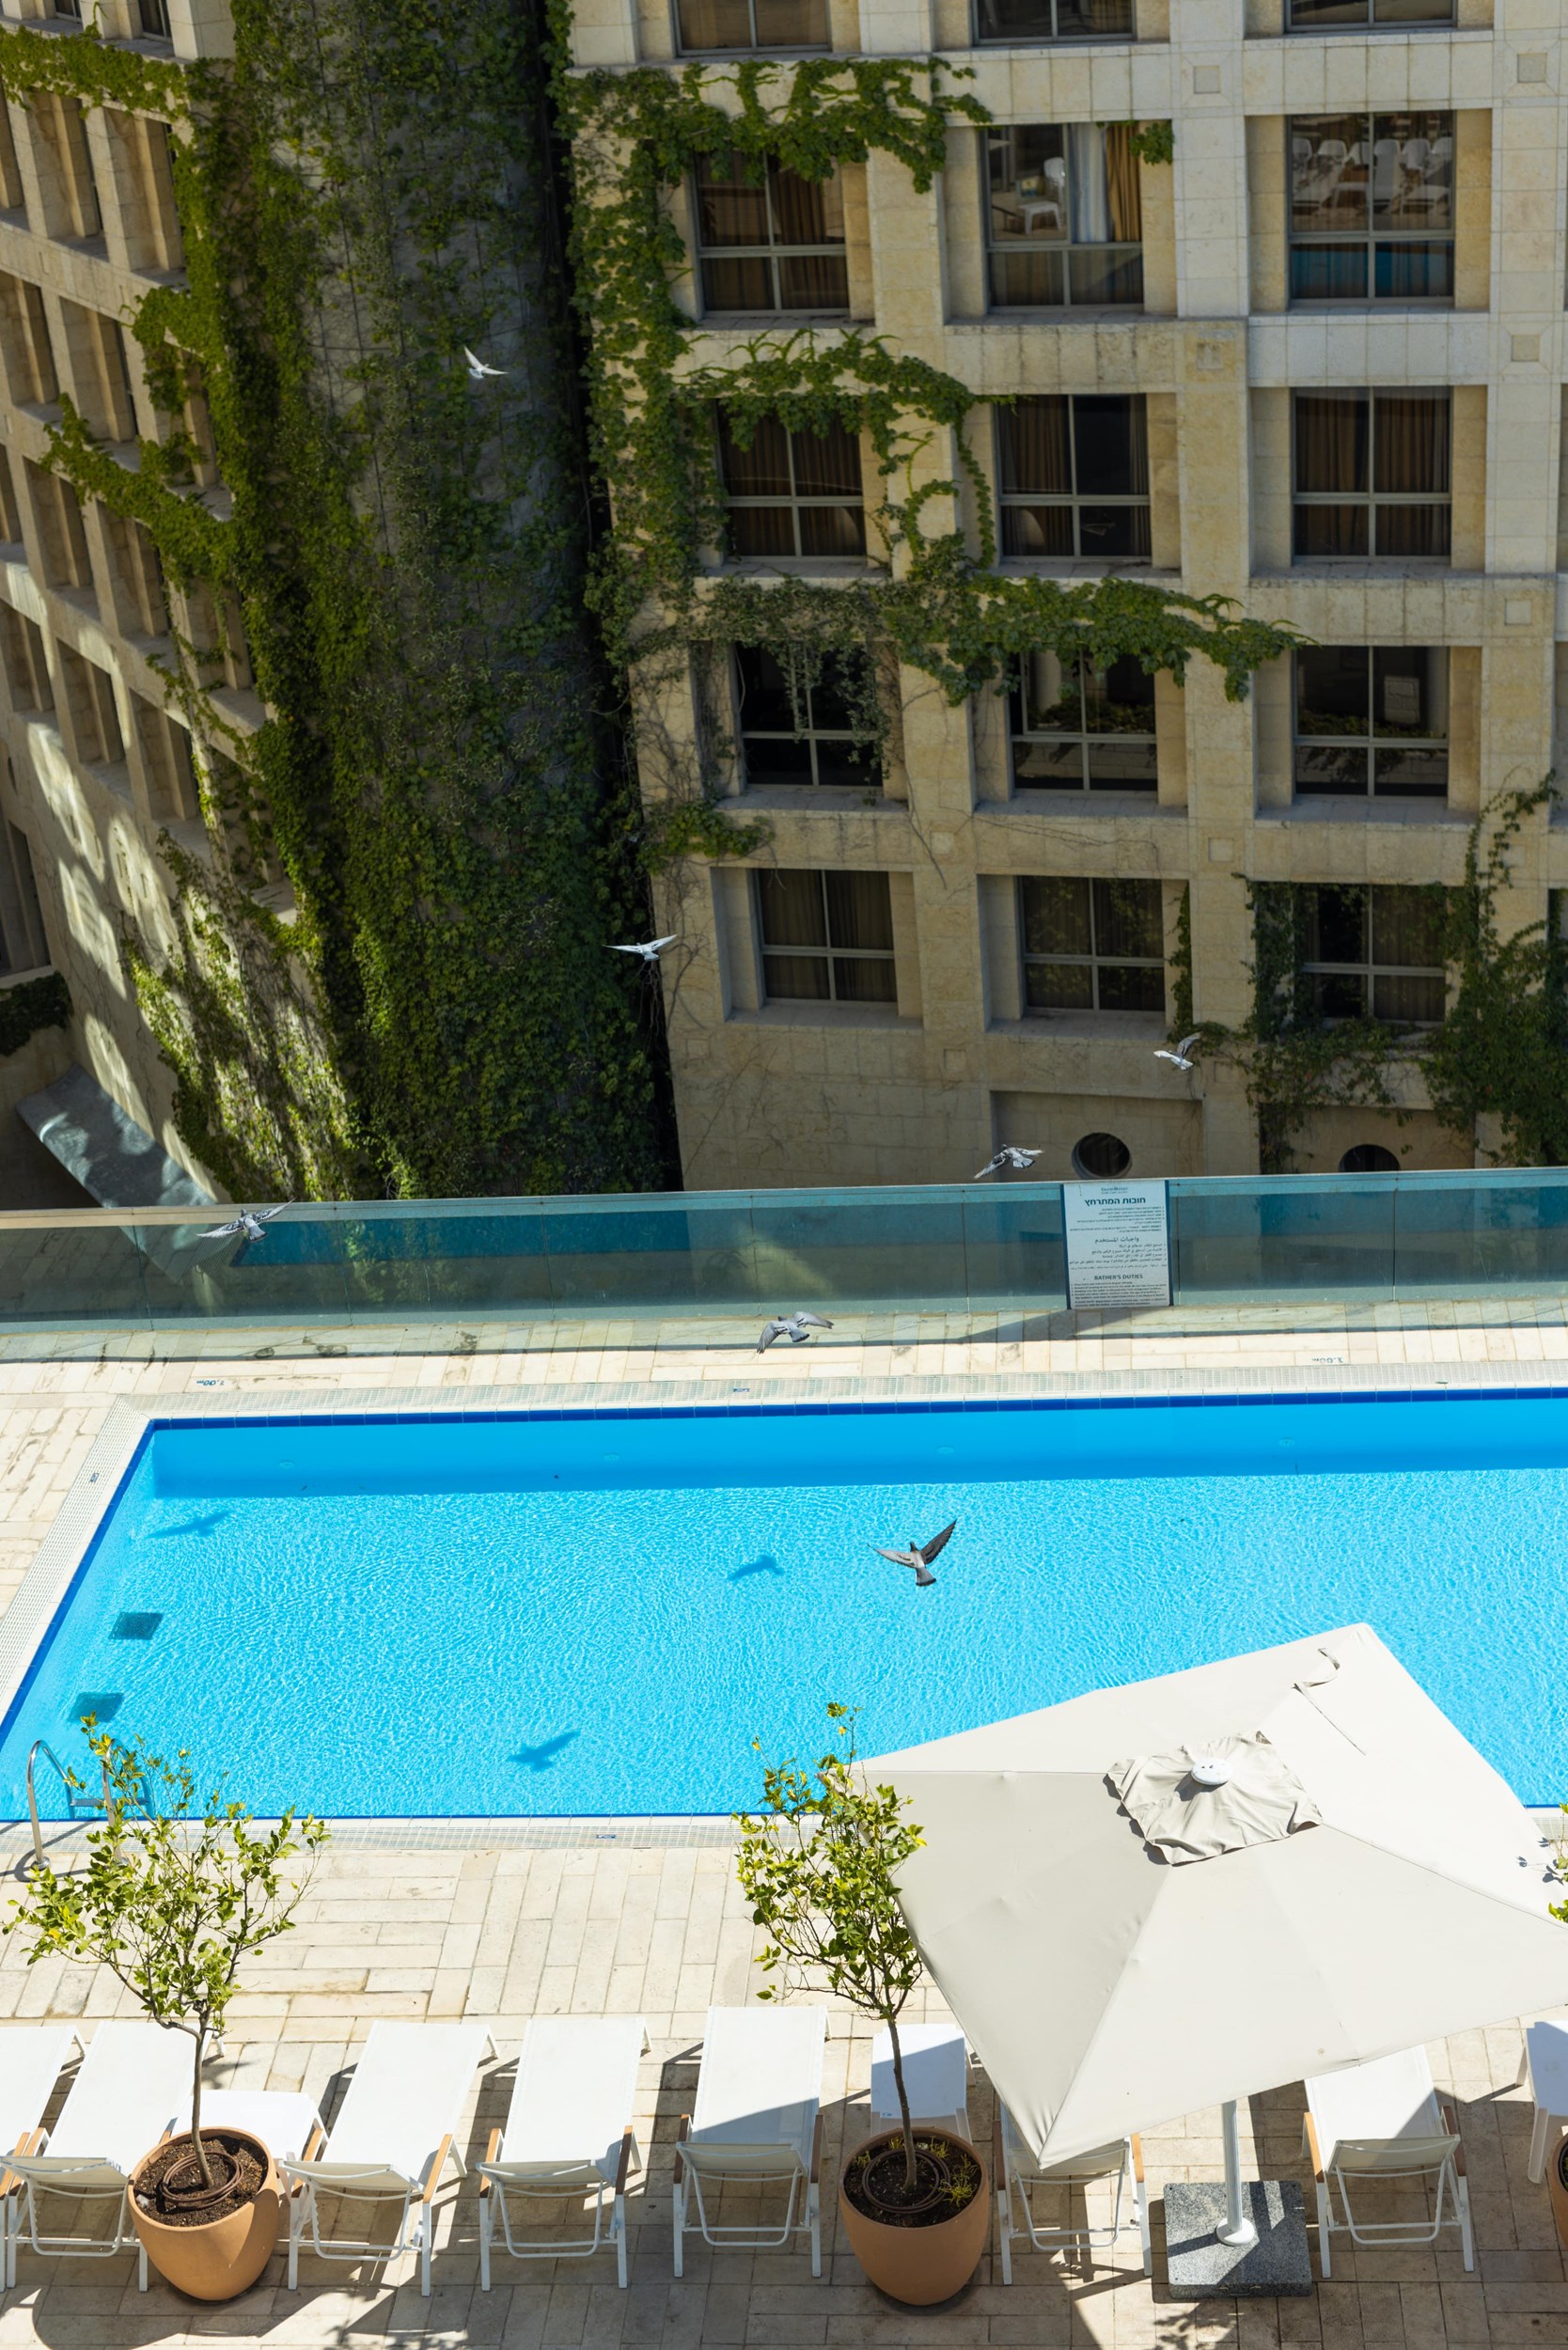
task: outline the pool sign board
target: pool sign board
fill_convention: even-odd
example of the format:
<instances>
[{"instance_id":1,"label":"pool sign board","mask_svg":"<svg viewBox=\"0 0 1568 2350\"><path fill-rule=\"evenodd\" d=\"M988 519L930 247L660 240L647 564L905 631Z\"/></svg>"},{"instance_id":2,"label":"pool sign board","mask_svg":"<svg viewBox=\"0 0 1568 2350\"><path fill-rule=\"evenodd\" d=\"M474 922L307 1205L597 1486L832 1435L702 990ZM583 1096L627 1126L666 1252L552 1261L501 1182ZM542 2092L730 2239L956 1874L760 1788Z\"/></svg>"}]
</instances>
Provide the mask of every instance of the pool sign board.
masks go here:
<instances>
[{"instance_id":1,"label":"pool sign board","mask_svg":"<svg viewBox=\"0 0 1568 2350\"><path fill-rule=\"evenodd\" d=\"M1161 1181L1130 1183L1103 1181L1063 1184L1069 1307L1075 1308L1169 1305L1171 1301L1166 1183Z\"/></svg>"}]
</instances>

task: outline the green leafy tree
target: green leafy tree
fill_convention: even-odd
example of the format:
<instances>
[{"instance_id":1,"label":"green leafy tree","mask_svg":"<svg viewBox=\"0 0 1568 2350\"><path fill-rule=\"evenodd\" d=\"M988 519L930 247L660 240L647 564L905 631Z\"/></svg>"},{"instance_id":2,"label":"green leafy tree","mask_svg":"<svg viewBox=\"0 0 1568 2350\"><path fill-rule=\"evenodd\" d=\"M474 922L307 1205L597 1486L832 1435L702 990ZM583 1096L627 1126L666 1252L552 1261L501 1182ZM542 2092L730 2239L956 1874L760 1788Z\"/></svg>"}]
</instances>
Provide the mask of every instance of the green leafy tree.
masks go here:
<instances>
[{"instance_id":1,"label":"green leafy tree","mask_svg":"<svg viewBox=\"0 0 1568 2350\"><path fill-rule=\"evenodd\" d=\"M923 1972L923 1960L901 1907L896 1886L897 1871L924 1841L920 1828L904 1816L907 1804L891 1786L870 1786L856 1761L853 1710L832 1702L826 1710L840 1743L808 1774L792 1762L764 1769L762 1808L753 1815L736 1815L741 1833L736 1867L756 1924L769 1936L760 1963L781 1979L780 1987L765 1986L758 1996L771 1999L796 1981L820 1980L832 1994L887 2026L902 2121L907 2186L916 2186L917 2156L897 2022Z\"/></svg>"},{"instance_id":2,"label":"green leafy tree","mask_svg":"<svg viewBox=\"0 0 1568 2350\"><path fill-rule=\"evenodd\" d=\"M3 1931L30 1933L29 1965L48 1955L108 1968L155 2022L194 2037L191 2140L204 2185L215 2185L199 2130L203 2062L210 2042L220 2034L243 1961L291 1927L310 1872L287 1871L286 1862L317 1853L329 1835L324 1822L290 1811L262 1833L252 1833L253 1815L216 1790L200 1804L184 1749L170 1763L135 1745L120 1746L88 1716L84 1722L90 1749L105 1773L105 1821L87 1836L88 1864L79 1873L39 1865Z\"/></svg>"}]
</instances>

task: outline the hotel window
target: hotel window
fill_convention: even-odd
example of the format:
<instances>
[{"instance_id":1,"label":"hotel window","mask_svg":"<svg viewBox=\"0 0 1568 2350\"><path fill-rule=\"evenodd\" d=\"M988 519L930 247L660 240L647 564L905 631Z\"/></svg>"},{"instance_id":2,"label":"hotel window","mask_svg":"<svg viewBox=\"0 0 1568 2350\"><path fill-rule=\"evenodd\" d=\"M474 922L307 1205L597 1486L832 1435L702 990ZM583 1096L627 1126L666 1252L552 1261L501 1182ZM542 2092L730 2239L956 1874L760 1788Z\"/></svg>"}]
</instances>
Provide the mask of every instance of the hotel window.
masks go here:
<instances>
[{"instance_id":1,"label":"hotel window","mask_svg":"<svg viewBox=\"0 0 1568 2350\"><path fill-rule=\"evenodd\" d=\"M1291 295L1294 302L1363 304L1373 301L1405 305L1452 301L1454 275L1453 117L1446 112L1294 118L1290 122Z\"/></svg>"},{"instance_id":2,"label":"hotel window","mask_svg":"<svg viewBox=\"0 0 1568 2350\"><path fill-rule=\"evenodd\" d=\"M1287 0L1287 22L1292 31L1317 32L1341 28L1387 28L1398 30L1416 25L1441 25L1454 23L1454 0Z\"/></svg>"},{"instance_id":3,"label":"hotel window","mask_svg":"<svg viewBox=\"0 0 1568 2350\"><path fill-rule=\"evenodd\" d=\"M1449 392L1349 391L1294 395L1294 551L1297 560L1345 558L1448 558L1450 545L1450 421Z\"/></svg>"},{"instance_id":4,"label":"hotel window","mask_svg":"<svg viewBox=\"0 0 1568 2350\"><path fill-rule=\"evenodd\" d=\"M1129 40L1136 37L1133 0L976 0L974 38L978 43L1019 43L1050 40Z\"/></svg>"},{"instance_id":5,"label":"hotel window","mask_svg":"<svg viewBox=\"0 0 1568 2350\"><path fill-rule=\"evenodd\" d=\"M1002 554L1008 557L1076 559L1109 563L1148 564L1151 555L1150 498L1145 402L1143 395L1077 395L1025 399L996 409Z\"/></svg>"},{"instance_id":6,"label":"hotel window","mask_svg":"<svg viewBox=\"0 0 1568 2350\"><path fill-rule=\"evenodd\" d=\"M770 160L756 180L747 180L745 159L736 156L701 158L696 182L699 270L704 308L711 312L798 313L846 313L849 302L842 194L837 173L822 181L802 179Z\"/></svg>"},{"instance_id":7,"label":"hotel window","mask_svg":"<svg viewBox=\"0 0 1568 2350\"><path fill-rule=\"evenodd\" d=\"M1439 649L1304 647L1295 654L1294 790L1298 796L1319 795L1445 798L1448 786L1447 652Z\"/></svg>"},{"instance_id":8,"label":"hotel window","mask_svg":"<svg viewBox=\"0 0 1568 2350\"><path fill-rule=\"evenodd\" d=\"M775 417L760 419L748 447L734 439L722 409L719 414L720 460L729 512L729 551L738 558L760 556L861 558L867 554L859 443L838 421L830 421L824 432L787 431Z\"/></svg>"},{"instance_id":9,"label":"hotel window","mask_svg":"<svg viewBox=\"0 0 1568 2350\"><path fill-rule=\"evenodd\" d=\"M0 970L7 975L49 965L50 955L28 838L17 825L7 822L0 837Z\"/></svg>"},{"instance_id":10,"label":"hotel window","mask_svg":"<svg viewBox=\"0 0 1568 2350\"><path fill-rule=\"evenodd\" d=\"M1075 124L999 129L986 133L989 180L988 228L990 298L993 308L1140 306L1143 298L1139 166L1125 125Z\"/></svg>"},{"instance_id":11,"label":"hotel window","mask_svg":"<svg viewBox=\"0 0 1568 2350\"><path fill-rule=\"evenodd\" d=\"M1026 878L1018 884L1027 1010L1163 1011L1166 1005L1161 887L1157 882Z\"/></svg>"},{"instance_id":12,"label":"hotel window","mask_svg":"<svg viewBox=\"0 0 1568 2350\"><path fill-rule=\"evenodd\" d=\"M171 31L166 0L138 0L139 24L143 36L167 41L171 39Z\"/></svg>"},{"instance_id":13,"label":"hotel window","mask_svg":"<svg viewBox=\"0 0 1568 2350\"><path fill-rule=\"evenodd\" d=\"M831 45L827 0L677 0L680 44L682 52L776 52L807 49L826 49Z\"/></svg>"},{"instance_id":14,"label":"hotel window","mask_svg":"<svg viewBox=\"0 0 1568 2350\"><path fill-rule=\"evenodd\" d=\"M880 786L878 753L866 732L872 682L865 656L826 654L816 678L792 680L774 655L762 648L736 647L734 658L740 739L747 784L751 786Z\"/></svg>"},{"instance_id":15,"label":"hotel window","mask_svg":"<svg viewBox=\"0 0 1568 2350\"><path fill-rule=\"evenodd\" d=\"M897 994L890 894L886 873L777 870L757 874L757 887L766 998L896 1005Z\"/></svg>"},{"instance_id":16,"label":"hotel window","mask_svg":"<svg viewBox=\"0 0 1568 2350\"><path fill-rule=\"evenodd\" d=\"M1307 890L1307 949L1302 967L1311 980L1315 1009L1326 1020L1368 1018L1397 1025L1435 1025L1444 1017L1443 894L1435 888L1354 885L1320 886Z\"/></svg>"},{"instance_id":17,"label":"hotel window","mask_svg":"<svg viewBox=\"0 0 1568 2350\"><path fill-rule=\"evenodd\" d=\"M1043 651L1027 655L1011 697L1013 785L1018 790L1152 791L1157 783L1153 678L1128 657L1101 669L1086 664L1064 664L1056 653Z\"/></svg>"},{"instance_id":18,"label":"hotel window","mask_svg":"<svg viewBox=\"0 0 1568 2350\"><path fill-rule=\"evenodd\" d=\"M7 603L0 603L0 647L14 710L30 714L54 709L55 700L44 639L37 624Z\"/></svg>"}]
</instances>

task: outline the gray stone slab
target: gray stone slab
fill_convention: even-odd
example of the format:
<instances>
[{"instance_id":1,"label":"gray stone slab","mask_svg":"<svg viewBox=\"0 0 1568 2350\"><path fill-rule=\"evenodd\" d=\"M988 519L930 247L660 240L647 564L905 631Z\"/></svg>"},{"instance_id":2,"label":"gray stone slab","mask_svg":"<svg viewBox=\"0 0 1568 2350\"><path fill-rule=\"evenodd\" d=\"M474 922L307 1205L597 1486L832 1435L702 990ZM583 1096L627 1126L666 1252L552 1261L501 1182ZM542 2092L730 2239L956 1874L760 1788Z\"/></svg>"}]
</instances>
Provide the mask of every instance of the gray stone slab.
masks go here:
<instances>
[{"instance_id":1,"label":"gray stone slab","mask_svg":"<svg viewBox=\"0 0 1568 2350\"><path fill-rule=\"evenodd\" d=\"M126 1112L87 1072L75 1063L60 1080L17 1104L17 1114L49 1152L101 1204L113 1208L212 1205L212 1194L165 1153L152 1136Z\"/></svg>"},{"instance_id":2,"label":"gray stone slab","mask_svg":"<svg viewBox=\"0 0 1568 2350\"><path fill-rule=\"evenodd\" d=\"M1244 2182L1243 2201L1258 2230L1258 2243L1244 2251L1219 2242L1215 2232L1226 2217L1226 2188L1221 2182L1171 2182L1164 2190L1168 2283L1174 2298L1308 2296L1314 2290L1301 2187L1296 2182L1269 2180Z\"/></svg>"}]
</instances>

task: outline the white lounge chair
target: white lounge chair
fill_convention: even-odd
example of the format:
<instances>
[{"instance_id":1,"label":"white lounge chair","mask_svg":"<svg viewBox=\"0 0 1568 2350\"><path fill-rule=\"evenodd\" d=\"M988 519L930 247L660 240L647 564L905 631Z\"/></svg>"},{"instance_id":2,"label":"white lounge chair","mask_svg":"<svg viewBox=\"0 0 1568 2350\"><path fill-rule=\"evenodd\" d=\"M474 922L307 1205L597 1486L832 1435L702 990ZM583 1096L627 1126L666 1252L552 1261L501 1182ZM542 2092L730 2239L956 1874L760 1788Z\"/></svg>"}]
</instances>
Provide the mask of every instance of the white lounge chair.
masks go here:
<instances>
[{"instance_id":1,"label":"white lounge chair","mask_svg":"<svg viewBox=\"0 0 1568 2350\"><path fill-rule=\"evenodd\" d=\"M406 2249L419 2251L422 2295L430 2296L434 2198L449 2154L461 2177L466 2170L455 2142L475 2076L487 2050L495 2054L491 2035L484 2025L383 2022L373 2024L331 2132L307 2145L304 2160L278 2163L290 2189L288 2284L297 2291L299 2251L308 2231L310 2248L321 2260L380 2263ZM323 2195L341 2201L399 2206L398 2225L388 2236L321 2235L320 2204Z\"/></svg>"},{"instance_id":2,"label":"white lounge chair","mask_svg":"<svg viewBox=\"0 0 1568 2350\"><path fill-rule=\"evenodd\" d=\"M72 2048L80 2051L84 2044L73 2026L32 2025L0 2029L0 2293L15 2284L15 2248L12 2233L12 2217L18 2216L22 2181L7 2168L5 2157L12 2150L24 2154L34 2150L51 2095Z\"/></svg>"},{"instance_id":3,"label":"white lounge chair","mask_svg":"<svg viewBox=\"0 0 1568 2350\"><path fill-rule=\"evenodd\" d=\"M1001 2277L1004 2285L1012 2283L1011 2245L1014 2236L1027 2236L1035 2249L1075 2251L1088 2262L1096 2248L1113 2249L1124 2232L1138 2234L1144 2274L1152 2274L1150 2225L1140 2139L1136 2134L1056 2165L1041 2167L1020 2134L1010 2112L998 2097L994 2124L994 2163ZM1108 2224L1083 2226L1045 2224L1037 2211L1035 2198L1056 2191L1070 2201L1073 2191L1115 2179L1113 2213ZM1130 2200L1131 2213L1124 2220L1123 2204ZM1014 2195L1023 2224L1015 2220Z\"/></svg>"},{"instance_id":4,"label":"white lounge chair","mask_svg":"<svg viewBox=\"0 0 1568 2350\"><path fill-rule=\"evenodd\" d=\"M1347 2232L1356 2244L1372 2247L1431 2245L1445 2228L1458 2228L1466 2270L1474 2268L1474 2247L1467 2183L1455 2107L1435 2091L1424 2048L1419 2048L1308 2080L1303 2138L1316 2181L1321 2274L1331 2275L1331 2233ZM1375 2183L1403 2182L1423 2182L1429 2192L1426 2211L1390 2219L1369 2221L1352 2203L1352 2185L1363 2193ZM1342 2218L1335 2214L1333 2189L1337 2185Z\"/></svg>"},{"instance_id":5,"label":"white lounge chair","mask_svg":"<svg viewBox=\"0 0 1568 2350\"><path fill-rule=\"evenodd\" d=\"M616 2248L619 2285L629 2284L625 2195L628 2173L638 2157L631 2121L646 2032L642 2018L557 2016L533 2019L525 2029L505 2129L493 2131L480 2170L479 2252L481 2290L490 2291L492 2250L497 2217L506 2250L514 2258L591 2257L604 2240L604 2197L608 2188L612 2198L608 2234ZM596 2196L591 2237L532 2242L513 2235L511 2203L573 2199L579 2206L589 2190Z\"/></svg>"},{"instance_id":6,"label":"white lounge chair","mask_svg":"<svg viewBox=\"0 0 1568 2350\"><path fill-rule=\"evenodd\" d=\"M813 2277L822 2275L820 2225L821 2095L825 2013L821 2008L759 2007L709 2009L694 2114L682 2118L676 2149L674 2200L674 2274L683 2274L683 2235L693 2226L715 2248L778 2249L799 2232L809 2232ZM752 2187L777 2185L786 2190L785 2215L776 2225L713 2223L704 2193L742 2185Z\"/></svg>"},{"instance_id":7,"label":"white lounge chair","mask_svg":"<svg viewBox=\"0 0 1568 2350\"><path fill-rule=\"evenodd\" d=\"M21 2203L9 2226L12 2273L18 2242L24 2235L34 2252L46 2257L106 2258L118 2254L134 2243L128 2191L130 2173L165 2134L189 2097L194 2045L188 2035L148 2021L105 2021L98 2026L53 2132L39 2132L32 2151L9 2154L7 2165L21 2182ZM38 2201L45 2194L89 2205L107 2205L115 2216L112 2234L48 2234L39 2230ZM147 2290L149 2263L138 2243L138 2284Z\"/></svg>"},{"instance_id":8,"label":"white lounge chair","mask_svg":"<svg viewBox=\"0 0 1568 2350\"><path fill-rule=\"evenodd\" d=\"M970 2128L967 2107L967 2043L956 2024L909 2024L900 2028L901 2060L912 2121L950 2125L954 2132L967 2138ZM902 2124L889 2032L885 2027L872 2039L870 2107L873 2131Z\"/></svg>"}]
</instances>

